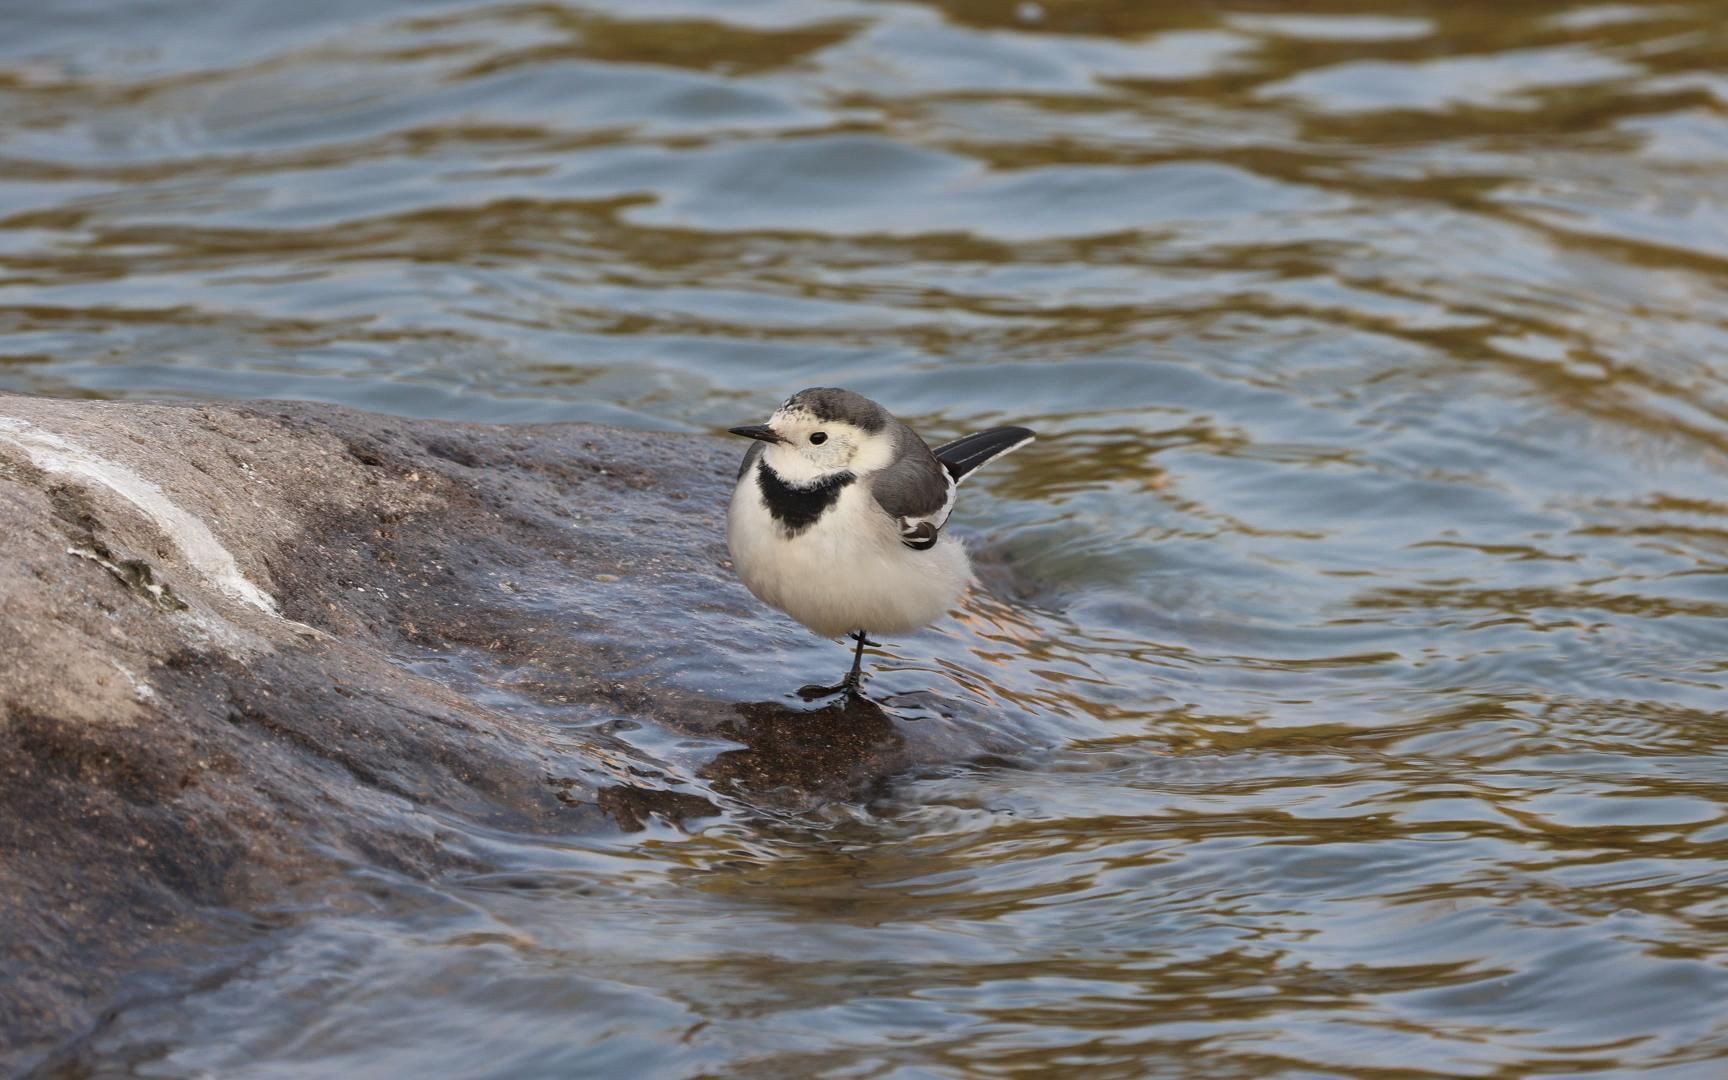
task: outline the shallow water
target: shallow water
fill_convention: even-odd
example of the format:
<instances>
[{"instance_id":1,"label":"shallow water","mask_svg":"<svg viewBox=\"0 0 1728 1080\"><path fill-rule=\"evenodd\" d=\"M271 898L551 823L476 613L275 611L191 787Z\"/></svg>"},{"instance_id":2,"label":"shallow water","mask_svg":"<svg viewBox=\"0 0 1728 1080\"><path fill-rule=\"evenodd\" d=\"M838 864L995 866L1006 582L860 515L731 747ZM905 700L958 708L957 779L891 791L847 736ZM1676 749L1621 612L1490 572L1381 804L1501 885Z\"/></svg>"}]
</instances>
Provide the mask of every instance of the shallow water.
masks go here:
<instances>
[{"instance_id":1,"label":"shallow water","mask_svg":"<svg viewBox=\"0 0 1728 1080\"><path fill-rule=\"evenodd\" d=\"M834 382L880 398L934 439L993 422L1028 422L1043 438L968 486L960 517L1004 588L879 659L883 739L942 737L922 692L1000 720L1000 743L848 798L787 801L734 784L721 816L607 838L526 838L449 825L495 872L426 884L372 875L372 908L311 921L226 980L121 1011L79 1051L80 1068L154 1075L1362 1076L1721 1075L1728 1066L1728 374L1728 44L1721 3L1264 3L734 3L76 2L0 8L0 389L101 396L298 397L471 421L584 420L697 432L757 419L792 388ZM787 625L769 660L716 636L704 667L664 673L761 725L792 684L839 673L843 652ZM620 735L699 787L717 744Z\"/></svg>"}]
</instances>

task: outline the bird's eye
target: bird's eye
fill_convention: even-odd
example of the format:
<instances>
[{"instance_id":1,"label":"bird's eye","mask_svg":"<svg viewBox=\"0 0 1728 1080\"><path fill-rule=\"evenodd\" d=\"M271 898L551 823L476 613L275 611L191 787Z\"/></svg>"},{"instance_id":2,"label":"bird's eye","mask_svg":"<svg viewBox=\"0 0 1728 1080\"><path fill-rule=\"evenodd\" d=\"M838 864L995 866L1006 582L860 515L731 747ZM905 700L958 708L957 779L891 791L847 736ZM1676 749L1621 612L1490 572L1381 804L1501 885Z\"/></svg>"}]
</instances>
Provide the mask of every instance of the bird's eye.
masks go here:
<instances>
[{"instance_id":1,"label":"bird's eye","mask_svg":"<svg viewBox=\"0 0 1728 1080\"><path fill-rule=\"evenodd\" d=\"M819 445L823 443L827 440L827 433L818 431L811 434L808 441L813 445Z\"/></svg>"}]
</instances>

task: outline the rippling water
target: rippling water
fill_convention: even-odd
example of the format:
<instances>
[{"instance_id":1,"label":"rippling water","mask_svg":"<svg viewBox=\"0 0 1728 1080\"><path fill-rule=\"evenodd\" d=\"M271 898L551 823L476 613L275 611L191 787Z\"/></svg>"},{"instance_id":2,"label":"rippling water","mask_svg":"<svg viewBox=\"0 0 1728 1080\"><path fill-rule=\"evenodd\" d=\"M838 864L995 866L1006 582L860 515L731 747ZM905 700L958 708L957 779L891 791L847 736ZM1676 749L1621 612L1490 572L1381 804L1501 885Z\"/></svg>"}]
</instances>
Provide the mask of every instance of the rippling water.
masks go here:
<instances>
[{"instance_id":1,"label":"rippling water","mask_svg":"<svg viewBox=\"0 0 1728 1080\"><path fill-rule=\"evenodd\" d=\"M122 1012L84 1053L88 1067L157 1075L1350 1076L1723 1075L1728 1063L1728 134L1728 35L1720 2L1091 3L616 0L612 3L73 1L0 7L0 388L82 396L285 396L484 421L581 420L702 432L757 418L792 388L837 382L883 400L935 439L987 422L1029 422L1044 438L970 487L961 518L1008 587L937 630L891 645L877 691L960 695L1005 718L999 751L904 775L866 797L782 807L732 797L722 818L568 843L463 830L496 873L429 884L378 878L375 910L316 921L219 986ZM723 701L773 697L784 677L720 640ZM787 627L793 683L836 673L844 654ZM943 723L907 709L875 720L892 739Z\"/></svg>"}]
</instances>

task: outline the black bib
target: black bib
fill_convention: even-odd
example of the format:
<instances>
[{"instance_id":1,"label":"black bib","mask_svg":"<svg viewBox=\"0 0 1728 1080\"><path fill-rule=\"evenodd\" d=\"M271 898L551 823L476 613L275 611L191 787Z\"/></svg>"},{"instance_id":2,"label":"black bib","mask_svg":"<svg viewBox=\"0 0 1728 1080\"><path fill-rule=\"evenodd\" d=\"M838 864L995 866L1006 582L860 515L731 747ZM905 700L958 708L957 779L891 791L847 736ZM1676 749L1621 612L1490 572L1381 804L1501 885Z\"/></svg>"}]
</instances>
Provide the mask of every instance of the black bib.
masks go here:
<instances>
[{"instance_id":1,"label":"black bib","mask_svg":"<svg viewBox=\"0 0 1728 1080\"><path fill-rule=\"evenodd\" d=\"M843 489L857 478L849 471L834 474L807 488L800 488L789 485L765 463L758 463L757 483L771 514L789 536L795 536L813 525L840 497Z\"/></svg>"}]
</instances>

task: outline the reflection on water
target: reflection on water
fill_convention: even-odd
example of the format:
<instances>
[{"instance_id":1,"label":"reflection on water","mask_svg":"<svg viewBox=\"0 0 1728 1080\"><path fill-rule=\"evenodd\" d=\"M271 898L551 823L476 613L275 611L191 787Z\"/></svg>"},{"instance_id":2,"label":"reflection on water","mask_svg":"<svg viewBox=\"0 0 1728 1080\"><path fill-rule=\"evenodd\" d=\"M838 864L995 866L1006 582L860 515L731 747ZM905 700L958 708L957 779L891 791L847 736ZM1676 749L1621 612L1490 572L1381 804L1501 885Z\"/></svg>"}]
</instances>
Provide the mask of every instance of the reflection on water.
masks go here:
<instances>
[{"instance_id":1,"label":"reflection on water","mask_svg":"<svg viewBox=\"0 0 1728 1080\"><path fill-rule=\"evenodd\" d=\"M627 834L555 843L452 826L494 872L433 884L377 879L375 911L314 922L217 987L121 1012L78 1056L150 1075L990 1075L1717 1076L1728 1053L1728 711L1728 378L1728 44L1719 3L1045 3L806 0L288 5L10 4L0 31L0 388L69 395L291 396L482 421L573 419L713 431L807 383L839 382L891 404L935 440L987 422L1028 422L1044 438L970 485L960 512L990 586L954 622L887 648L869 706L802 712L779 692L841 668L843 651L787 626L773 665L717 636L709 668L666 680L707 697L694 741L639 731L619 736L662 764L607 797Z\"/></svg>"}]
</instances>

